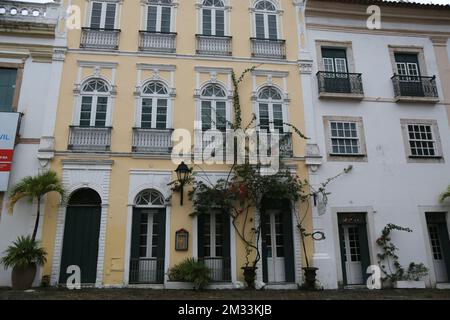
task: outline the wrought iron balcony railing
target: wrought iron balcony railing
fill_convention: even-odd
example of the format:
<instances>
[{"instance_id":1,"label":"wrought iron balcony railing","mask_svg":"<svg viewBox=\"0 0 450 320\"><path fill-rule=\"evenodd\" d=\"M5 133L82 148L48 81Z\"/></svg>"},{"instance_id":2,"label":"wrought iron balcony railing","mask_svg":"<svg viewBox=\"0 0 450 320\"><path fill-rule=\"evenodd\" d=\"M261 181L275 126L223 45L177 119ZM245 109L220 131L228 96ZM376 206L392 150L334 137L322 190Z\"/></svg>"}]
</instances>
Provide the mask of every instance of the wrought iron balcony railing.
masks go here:
<instances>
[{"instance_id":1,"label":"wrought iron balcony railing","mask_svg":"<svg viewBox=\"0 0 450 320\"><path fill-rule=\"evenodd\" d=\"M176 52L176 41L177 33L167 33L144 31L139 31L139 51L154 52L172 53Z\"/></svg>"},{"instance_id":2,"label":"wrought iron balcony railing","mask_svg":"<svg viewBox=\"0 0 450 320\"><path fill-rule=\"evenodd\" d=\"M346 94L350 95L361 96L364 94L362 80L362 75L359 73L344 73L336 72L318 71L317 74L319 94Z\"/></svg>"},{"instance_id":3,"label":"wrought iron balcony railing","mask_svg":"<svg viewBox=\"0 0 450 320\"><path fill-rule=\"evenodd\" d=\"M197 259L205 265L205 266L209 268L210 272L210 277L213 282L231 282L231 259L228 257L205 257Z\"/></svg>"},{"instance_id":4,"label":"wrought iron balcony railing","mask_svg":"<svg viewBox=\"0 0 450 320\"><path fill-rule=\"evenodd\" d=\"M110 29L88 28L82 28L81 35L80 47L83 48L98 49L102 49L117 50L119 47L119 40L121 29Z\"/></svg>"},{"instance_id":5,"label":"wrought iron balcony railing","mask_svg":"<svg viewBox=\"0 0 450 320\"><path fill-rule=\"evenodd\" d=\"M129 284L160 284L164 283L164 259L156 258L140 258L136 259L130 259L130 265Z\"/></svg>"},{"instance_id":6,"label":"wrought iron balcony railing","mask_svg":"<svg viewBox=\"0 0 450 320\"><path fill-rule=\"evenodd\" d=\"M92 127L70 126L68 149L75 151L109 151L111 143L111 135L112 127Z\"/></svg>"},{"instance_id":7,"label":"wrought iron balcony railing","mask_svg":"<svg viewBox=\"0 0 450 320\"><path fill-rule=\"evenodd\" d=\"M218 150L214 148L216 136L217 132L213 132L196 130L195 137L195 154L204 156L204 158L216 157L217 159L220 154ZM288 132L289 133L279 133L277 136L279 140L279 156L285 158L293 157L293 146L292 133ZM233 132L232 130L228 132L222 132L222 143L223 147L220 151L224 159L227 159L227 152L234 147L231 144L227 146L227 138L231 138ZM271 156L271 138L275 136L267 132L267 148L268 156ZM245 155L238 155L245 157L253 157L257 155L253 154L248 154L250 148L246 148ZM258 148L256 151L259 155L260 151L259 147L261 142L258 135ZM248 146L250 141L246 138L245 144ZM236 152L237 148L235 144L234 148L234 152ZM226 135L230 133L230 137Z\"/></svg>"},{"instance_id":8,"label":"wrought iron balcony railing","mask_svg":"<svg viewBox=\"0 0 450 320\"><path fill-rule=\"evenodd\" d=\"M171 138L173 130L171 129L153 129L133 128L133 132L132 151L139 153L169 154L172 150L172 142Z\"/></svg>"},{"instance_id":9,"label":"wrought iron balcony railing","mask_svg":"<svg viewBox=\"0 0 450 320\"><path fill-rule=\"evenodd\" d=\"M285 40L270 39L250 38L251 42L252 54L253 57L266 58L281 59L285 59L286 55Z\"/></svg>"},{"instance_id":10,"label":"wrought iron balcony railing","mask_svg":"<svg viewBox=\"0 0 450 320\"><path fill-rule=\"evenodd\" d=\"M218 55L227 56L232 55L232 37L228 36L220 36L202 35L196 34L196 50L197 54L212 55Z\"/></svg>"},{"instance_id":11,"label":"wrought iron balcony railing","mask_svg":"<svg viewBox=\"0 0 450 320\"><path fill-rule=\"evenodd\" d=\"M393 74L395 75L391 78L393 82L395 96L396 98L409 97L420 98L429 98L433 100L438 100L438 93L436 83L436 77L414 76L406 76Z\"/></svg>"}]
</instances>

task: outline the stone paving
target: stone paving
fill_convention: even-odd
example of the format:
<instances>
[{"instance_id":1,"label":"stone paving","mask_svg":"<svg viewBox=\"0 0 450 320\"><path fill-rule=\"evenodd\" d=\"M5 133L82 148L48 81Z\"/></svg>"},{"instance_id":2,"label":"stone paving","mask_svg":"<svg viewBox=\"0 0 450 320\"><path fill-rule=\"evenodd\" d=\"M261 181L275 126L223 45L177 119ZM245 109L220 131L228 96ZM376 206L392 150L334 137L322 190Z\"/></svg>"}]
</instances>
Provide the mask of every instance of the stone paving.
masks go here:
<instances>
[{"instance_id":1,"label":"stone paving","mask_svg":"<svg viewBox=\"0 0 450 320\"><path fill-rule=\"evenodd\" d=\"M38 288L28 292L20 291L16 291L6 288L0 288L0 300L105 300L195 300L312 300L400 300L450 300L450 290L423 289L397 290L358 290L354 289L342 290L309 291L299 290L261 290L257 291L245 290L207 290L203 291L181 290L161 290L139 289L91 289L73 290L49 288L45 289Z\"/></svg>"}]
</instances>

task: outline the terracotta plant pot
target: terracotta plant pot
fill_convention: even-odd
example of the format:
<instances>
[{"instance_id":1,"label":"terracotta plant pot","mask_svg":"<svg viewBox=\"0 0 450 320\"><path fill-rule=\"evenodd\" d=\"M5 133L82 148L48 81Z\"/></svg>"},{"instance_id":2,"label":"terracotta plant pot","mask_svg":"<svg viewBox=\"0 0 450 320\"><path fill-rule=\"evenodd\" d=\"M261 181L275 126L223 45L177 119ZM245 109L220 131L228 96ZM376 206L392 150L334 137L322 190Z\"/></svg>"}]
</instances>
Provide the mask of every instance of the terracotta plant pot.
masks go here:
<instances>
[{"instance_id":1,"label":"terracotta plant pot","mask_svg":"<svg viewBox=\"0 0 450 320\"><path fill-rule=\"evenodd\" d=\"M302 268L304 271L305 278L304 287L305 289L312 290L316 289L316 273L318 269L319 268L311 267L306 267Z\"/></svg>"},{"instance_id":2,"label":"terracotta plant pot","mask_svg":"<svg viewBox=\"0 0 450 320\"><path fill-rule=\"evenodd\" d=\"M242 267L242 268L244 271L244 276L245 282L246 282L249 289L255 289L255 287L256 271L257 267Z\"/></svg>"},{"instance_id":3,"label":"terracotta plant pot","mask_svg":"<svg viewBox=\"0 0 450 320\"><path fill-rule=\"evenodd\" d=\"M36 271L37 269L35 264L32 264L27 267L23 268L21 268L15 267L12 271L12 289L15 290L26 290L30 289L32 285L36 275Z\"/></svg>"}]
</instances>

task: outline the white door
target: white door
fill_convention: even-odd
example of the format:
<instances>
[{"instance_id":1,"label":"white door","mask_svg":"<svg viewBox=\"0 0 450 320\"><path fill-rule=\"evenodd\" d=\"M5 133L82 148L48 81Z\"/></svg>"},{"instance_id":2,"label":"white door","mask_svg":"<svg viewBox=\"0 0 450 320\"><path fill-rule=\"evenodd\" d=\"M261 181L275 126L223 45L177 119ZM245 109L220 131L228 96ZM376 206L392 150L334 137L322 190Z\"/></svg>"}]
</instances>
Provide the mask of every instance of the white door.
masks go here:
<instances>
[{"instance_id":1,"label":"white door","mask_svg":"<svg viewBox=\"0 0 450 320\"><path fill-rule=\"evenodd\" d=\"M223 238L224 240L223 229L224 217L220 213L212 211L210 214L205 216L204 235L205 235L204 242L204 263L210 270L210 274L211 280L217 282L224 281L223 276L223 265L224 261L223 256Z\"/></svg>"},{"instance_id":2,"label":"white door","mask_svg":"<svg viewBox=\"0 0 450 320\"><path fill-rule=\"evenodd\" d=\"M363 284L364 280L363 279L361 257L361 246L358 231L358 225L342 225L343 230L342 235L343 239L342 239L345 267L346 271L347 283L349 285L359 284Z\"/></svg>"},{"instance_id":3,"label":"white door","mask_svg":"<svg viewBox=\"0 0 450 320\"><path fill-rule=\"evenodd\" d=\"M154 219L158 212L157 210L147 210L143 212L143 217L141 223L140 249L142 253L139 262L139 282L147 282L149 283L156 282L157 278L157 250L158 242L157 244L158 234L158 219Z\"/></svg>"},{"instance_id":4,"label":"white door","mask_svg":"<svg viewBox=\"0 0 450 320\"><path fill-rule=\"evenodd\" d=\"M436 282L440 283L444 283L448 282L448 277L442 248L441 244L442 242L439 236L438 224L428 224L428 228L430 239L430 244L432 249L433 259L434 268L436 277Z\"/></svg>"},{"instance_id":5,"label":"white door","mask_svg":"<svg viewBox=\"0 0 450 320\"><path fill-rule=\"evenodd\" d=\"M268 234L266 234L267 260L268 282L286 282L285 271L284 244L284 240L282 218L282 212L278 210L273 210L268 212L269 219L267 219L266 224L266 230L268 230Z\"/></svg>"}]
</instances>

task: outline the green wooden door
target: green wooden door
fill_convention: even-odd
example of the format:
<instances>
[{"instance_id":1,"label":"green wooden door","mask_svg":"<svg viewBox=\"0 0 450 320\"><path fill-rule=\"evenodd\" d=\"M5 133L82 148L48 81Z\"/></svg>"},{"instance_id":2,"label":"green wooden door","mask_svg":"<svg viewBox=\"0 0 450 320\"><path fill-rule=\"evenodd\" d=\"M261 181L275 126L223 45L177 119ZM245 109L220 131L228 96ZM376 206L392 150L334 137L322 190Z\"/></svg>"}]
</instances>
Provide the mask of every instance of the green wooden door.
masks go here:
<instances>
[{"instance_id":1,"label":"green wooden door","mask_svg":"<svg viewBox=\"0 0 450 320\"><path fill-rule=\"evenodd\" d=\"M86 284L93 284L96 282L99 236L101 213L101 206L67 206L64 234L60 274L60 283L65 284L69 275L66 272L68 266L73 265L79 266L81 271L81 283Z\"/></svg>"},{"instance_id":2,"label":"green wooden door","mask_svg":"<svg viewBox=\"0 0 450 320\"><path fill-rule=\"evenodd\" d=\"M0 68L0 112L12 112L12 106L15 90L17 71L16 69Z\"/></svg>"}]
</instances>

